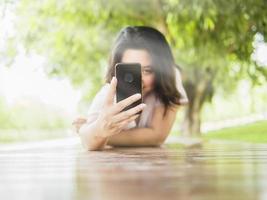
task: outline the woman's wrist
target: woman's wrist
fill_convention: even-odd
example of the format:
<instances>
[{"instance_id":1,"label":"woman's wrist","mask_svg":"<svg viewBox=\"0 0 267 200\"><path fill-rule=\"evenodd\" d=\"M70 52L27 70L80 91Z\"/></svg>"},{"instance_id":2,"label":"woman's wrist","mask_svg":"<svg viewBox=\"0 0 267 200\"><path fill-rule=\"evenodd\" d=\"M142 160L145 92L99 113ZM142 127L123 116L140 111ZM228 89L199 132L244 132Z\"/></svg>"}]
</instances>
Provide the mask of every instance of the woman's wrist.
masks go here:
<instances>
[{"instance_id":1,"label":"woman's wrist","mask_svg":"<svg viewBox=\"0 0 267 200\"><path fill-rule=\"evenodd\" d=\"M106 143L107 139L102 132L97 120L93 121L95 122L86 123L82 125L79 131L79 135L83 144L83 146L89 150L97 150L102 148Z\"/></svg>"},{"instance_id":2,"label":"woman's wrist","mask_svg":"<svg viewBox=\"0 0 267 200\"><path fill-rule=\"evenodd\" d=\"M106 132L103 128L103 126L101 122L101 119L97 118L94 123L95 129L96 130L95 133L94 137L101 139L107 139L108 137L107 133Z\"/></svg>"}]
</instances>

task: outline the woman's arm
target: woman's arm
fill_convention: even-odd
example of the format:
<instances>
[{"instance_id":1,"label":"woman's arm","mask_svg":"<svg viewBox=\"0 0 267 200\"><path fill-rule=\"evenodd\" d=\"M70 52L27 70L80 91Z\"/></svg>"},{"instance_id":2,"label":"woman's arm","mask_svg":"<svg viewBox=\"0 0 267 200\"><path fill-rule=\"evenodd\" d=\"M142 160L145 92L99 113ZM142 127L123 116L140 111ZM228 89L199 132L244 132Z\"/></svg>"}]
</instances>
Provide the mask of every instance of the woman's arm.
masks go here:
<instances>
[{"instance_id":1,"label":"woman's arm","mask_svg":"<svg viewBox=\"0 0 267 200\"><path fill-rule=\"evenodd\" d=\"M155 109L150 126L149 128L136 128L128 130L125 130L118 134L110 137L109 138L107 142L108 145L117 146L158 146L162 144L168 136L171 129L175 120L178 107L172 107L168 108L165 116L163 118L164 110L164 106L160 106Z\"/></svg>"},{"instance_id":2,"label":"woman's arm","mask_svg":"<svg viewBox=\"0 0 267 200\"><path fill-rule=\"evenodd\" d=\"M80 136L83 146L88 150L102 150L105 145L108 139L112 136L118 134L122 131L124 126L133 121L139 116L139 112L143 110L144 104L139 105L126 111L120 112L120 111L140 98L140 97L134 95L114 105L109 108L105 106L106 113L103 110L96 120L88 118L87 123L82 124L79 128L78 132ZM114 115L113 112L118 113Z\"/></svg>"}]
</instances>

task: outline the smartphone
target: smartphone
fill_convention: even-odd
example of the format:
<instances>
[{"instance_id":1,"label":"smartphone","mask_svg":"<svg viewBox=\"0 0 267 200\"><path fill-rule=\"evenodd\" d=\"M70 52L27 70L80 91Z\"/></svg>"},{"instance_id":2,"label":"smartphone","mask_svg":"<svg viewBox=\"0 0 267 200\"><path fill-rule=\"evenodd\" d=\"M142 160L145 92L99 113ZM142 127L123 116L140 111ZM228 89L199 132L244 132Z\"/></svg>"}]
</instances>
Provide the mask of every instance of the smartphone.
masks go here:
<instances>
[{"instance_id":1,"label":"smartphone","mask_svg":"<svg viewBox=\"0 0 267 200\"><path fill-rule=\"evenodd\" d=\"M141 95L142 96L142 81L141 64L137 63L117 63L115 66L115 75L117 79L116 96L116 101L118 102L127 98L137 93L140 93ZM136 106L142 103L142 98L126 107L123 111L127 110Z\"/></svg>"}]
</instances>

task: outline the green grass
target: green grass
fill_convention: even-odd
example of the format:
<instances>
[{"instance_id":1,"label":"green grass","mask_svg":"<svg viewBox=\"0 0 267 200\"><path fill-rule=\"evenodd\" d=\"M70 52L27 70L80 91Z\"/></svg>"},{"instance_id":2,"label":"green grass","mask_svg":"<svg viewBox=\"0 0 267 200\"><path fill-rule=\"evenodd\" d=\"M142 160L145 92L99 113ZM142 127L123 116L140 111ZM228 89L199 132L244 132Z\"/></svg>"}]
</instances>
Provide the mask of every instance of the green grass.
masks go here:
<instances>
[{"instance_id":1,"label":"green grass","mask_svg":"<svg viewBox=\"0 0 267 200\"><path fill-rule=\"evenodd\" d=\"M56 139L69 137L75 134L73 133L68 130L54 130L50 131L46 130L1 130L0 128L0 145L3 144L19 142L39 141L44 140Z\"/></svg>"},{"instance_id":2,"label":"green grass","mask_svg":"<svg viewBox=\"0 0 267 200\"><path fill-rule=\"evenodd\" d=\"M259 122L253 123L236 127L221 129L222 130L213 131L203 134L203 138L208 139L219 139L228 140L241 141L255 143L267 143L267 121L261 121Z\"/></svg>"}]
</instances>

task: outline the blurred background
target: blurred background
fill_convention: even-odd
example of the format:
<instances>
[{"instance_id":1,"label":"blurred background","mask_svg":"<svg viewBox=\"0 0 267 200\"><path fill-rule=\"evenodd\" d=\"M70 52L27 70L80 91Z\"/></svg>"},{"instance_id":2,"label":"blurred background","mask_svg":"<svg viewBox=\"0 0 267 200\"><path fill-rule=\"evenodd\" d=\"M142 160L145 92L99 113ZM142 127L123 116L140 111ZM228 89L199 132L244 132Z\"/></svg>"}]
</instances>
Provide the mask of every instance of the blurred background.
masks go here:
<instances>
[{"instance_id":1,"label":"blurred background","mask_svg":"<svg viewBox=\"0 0 267 200\"><path fill-rule=\"evenodd\" d=\"M184 85L188 94L190 102L188 106L181 108L170 136L199 137L206 139L218 139L262 143L267 143L267 42L267 16L265 0L146 0L89 0L0 0L0 144L71 137L75 136L70 123L78 116L85 116L92 99L103 83L110 50L117 33L122 28L129 25L143 25L155 27L165 34L172 48L177 65L181 66Z\"/></svg>"}]
</instances>

